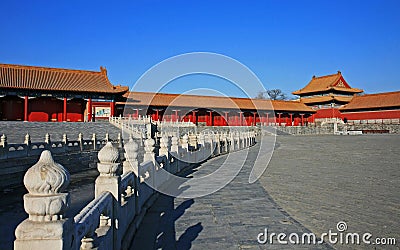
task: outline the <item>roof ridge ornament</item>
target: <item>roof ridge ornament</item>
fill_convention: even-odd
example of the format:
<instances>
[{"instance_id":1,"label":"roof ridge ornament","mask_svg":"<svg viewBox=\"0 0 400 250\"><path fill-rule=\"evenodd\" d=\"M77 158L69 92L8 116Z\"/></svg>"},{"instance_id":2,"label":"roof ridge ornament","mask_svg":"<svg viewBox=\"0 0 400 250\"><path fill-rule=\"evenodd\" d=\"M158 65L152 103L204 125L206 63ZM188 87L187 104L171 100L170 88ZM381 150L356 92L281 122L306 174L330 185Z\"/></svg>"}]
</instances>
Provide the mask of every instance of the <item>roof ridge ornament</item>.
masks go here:
<instances>
[{"instance_id":1,"label":"roof ridge ornament","mask_svg":"<svg viewBox=\"0 0 400 250\"><path fill-rule=\"evenodd\" d=\"M100 70L103 75L107 76L107 71L106 67L100 66Z\"/></svg>"}]
</instances>

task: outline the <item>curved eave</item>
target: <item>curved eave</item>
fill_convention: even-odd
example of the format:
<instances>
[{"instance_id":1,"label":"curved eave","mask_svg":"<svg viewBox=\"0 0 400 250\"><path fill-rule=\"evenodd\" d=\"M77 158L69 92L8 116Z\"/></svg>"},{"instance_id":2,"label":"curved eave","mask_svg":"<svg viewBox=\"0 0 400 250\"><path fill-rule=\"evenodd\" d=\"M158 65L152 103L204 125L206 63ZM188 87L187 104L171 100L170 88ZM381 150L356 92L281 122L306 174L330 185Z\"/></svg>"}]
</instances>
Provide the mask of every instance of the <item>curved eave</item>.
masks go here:
<instances>
[{"instance_id":1,"label":"curved eave","mask_svg":"<svg viewBox=\"0 0 400 250\"><path fill-rule=\"evenodd\" d=\"M400 110L400 106L372 106L368 107L354 108L348 108L345 106L339 109L340 111L349 112L367 111L372 110L389 109Z\"/></svg>"},{"instance_id":2,"label":"curved eave","mask_svg":"<svg viewBox=\"0 0 400 250\"><path fill-rule=\"evenodd\" d=\"M291 93L294 95L298 95L300 96L308 94L312 94L325 93L333 90L338 92L347 93L354 93L352 94L361 93L364 91L362 89L352 88L345 88L335 87L331 87L329 88L316 90L310 91L303 91L299 90Z\"/></svg>"},{"instance_id":3,"label":"curved eave","mask_svg":"<svg viewBox=\"0 0 400 250\"><path fill-rule=\"evenodd\" d=\"M117 87L112 90L108 91L99 91L93 90L87 91L83 90L71 89L57 89L35 88L26 88L14 86L12 87L5 86L1 86L0 89L7 90L17 90L34 91L38 91L47 92L52 91L65 92L84 93L89 93L108 94L121 94L126 92L130 88L126 87Z\"/></svg>"}]
</instances>

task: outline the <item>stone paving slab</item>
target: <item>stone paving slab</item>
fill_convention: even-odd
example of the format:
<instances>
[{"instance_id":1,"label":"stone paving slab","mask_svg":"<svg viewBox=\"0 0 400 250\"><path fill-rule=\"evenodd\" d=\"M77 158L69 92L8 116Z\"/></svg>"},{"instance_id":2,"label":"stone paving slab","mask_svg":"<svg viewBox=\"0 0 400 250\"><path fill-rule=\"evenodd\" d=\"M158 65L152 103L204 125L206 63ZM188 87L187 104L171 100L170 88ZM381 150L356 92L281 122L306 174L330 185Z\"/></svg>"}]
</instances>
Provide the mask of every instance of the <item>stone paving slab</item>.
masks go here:
<instances>
[{"instance_id":1,"label":"stone paving slab","mask_svg":"<svg viewBox=\"0 0 400 250\"><path fill-rule=\"evenodd\" d=\"M291 217L276 204L262 186L257 182L249 185L248 180L252 164L257 154L258 145L250 149L244 166L237 177L224 188L212 194L203 197L191 199L173 198L165 195L161 195L146 215L132 243L131 249L267 249L302 249L298 246L284 245L263 245L257 242L258 234L264 232L265 227L270 232L298 233L299 235L305 232L310 234L310 231ZM190 173L188 177L204 176L220 167L227 156L220 156L200 165L196 170ZM318 249L330 249L329 244L318 245ZM310 245L303 248L310 249Z\"/></svg>"}]
</instances>

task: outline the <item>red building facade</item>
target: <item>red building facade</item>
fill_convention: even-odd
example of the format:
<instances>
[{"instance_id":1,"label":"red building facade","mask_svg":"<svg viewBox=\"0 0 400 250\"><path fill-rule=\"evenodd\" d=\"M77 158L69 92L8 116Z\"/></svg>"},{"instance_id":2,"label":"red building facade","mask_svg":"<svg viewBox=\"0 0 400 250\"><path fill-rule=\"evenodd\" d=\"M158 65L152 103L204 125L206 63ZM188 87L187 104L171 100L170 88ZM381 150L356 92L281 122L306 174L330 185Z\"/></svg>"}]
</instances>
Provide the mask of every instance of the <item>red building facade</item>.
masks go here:
<instances>
[{"instance_id":1,"label":"red building facade","mask_svg":"<svg viewBox=\"0 0 400 250\"><path fill-rule=\"evenodd\" d=\"M111 116L126 116L137 117L141 115L150 115L154 120L163 121L190 121L199 125L214 126L252 126L260 124L269 125L301 126L313 123L319 118L345 118L349 120L399 118L400 100L400 92L385 93L370 95L358 96L362 89L351 88L340 73L313 78L306 87L292 93L301 96L299 101L276 101L245 98L187 95L137 92L130 93L127 87L112 85L107 76L106 68L100 67L100 71L89 71L4 64L0 64L0 120L5 120L53 122L80 122L107 119Z\"/></svg>"},{"instance_id":2,"label":"red building facade","mask_svg":"<svg viewBox=\"0 0 400 250\"><path fill-rule=\"evenodd\" d=\"M341 116L342 119L353 120L368 120L391 119L400 119L400 91L395 92L391 92L371 94L367 94L362 96L358 96L354 97L352 101L348 104L340 108Z\"/></svg>"},{"instance_id":3,"label":"red building facade","mask_svg":"<svg viewBox=\"0 0 400 250\"><path fill-rule=\"evenodd\" d=\"M206 96L154 93L138 92L126 93L123 100L116 103L119 111L123 110L122 116L127 116L136 117L140 115L148 115L152 116L153 120L164 121L190 121L196 124L211 126L253 126L259 124L267 125L272 124L292 126L293 125L299 126L312 122L312 115L316 112L299 101L276 101L256 99L228 97Z\"/></svg>"},{"instance_id":4,"label":"red building facade","mask_svg":"<svg viewBox=\"0 0 400 250\"><path fill-rule=\"evenodd\" d=\"M112 112L116 109L114 100L128 90L128 87L113 86L108 79L106 69L101 67L100 72L28 66L4 64L0 64L0 120L40 121L45 122L52 121L56 122L67 121L73 122L90 121L93 119L93 112L97 105L107 105ZM93 102L98 99L101 102Z\"/></svg>"}]
</instances>

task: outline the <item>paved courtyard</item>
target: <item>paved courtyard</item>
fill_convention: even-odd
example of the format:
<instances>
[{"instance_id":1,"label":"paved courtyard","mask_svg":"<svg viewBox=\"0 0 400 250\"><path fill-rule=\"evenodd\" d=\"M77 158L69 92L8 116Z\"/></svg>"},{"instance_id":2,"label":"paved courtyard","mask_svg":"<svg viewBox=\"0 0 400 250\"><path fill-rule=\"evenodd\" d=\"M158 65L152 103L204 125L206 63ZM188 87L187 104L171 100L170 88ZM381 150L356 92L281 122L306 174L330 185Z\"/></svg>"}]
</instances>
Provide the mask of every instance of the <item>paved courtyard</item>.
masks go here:
<instances>
[{"instance_id":1,"label":"paved courtyard","mask_svg":"<svg viewBox=\"0 0 400 250\"><path fill-rule=\"evenodd\" d=\"M261 184L277 203L289 214L307 228L317 234L326 233L330 229L336 229L337 222L342 221L347 223L348 229L344 232L359 233L370 232L375 237L396 237L398 250L400 245L400 135L364 135L360 136L287 136L277 137L277 146L269 166L260 180ZM345 247L340 245L339 249ZM362 248L353 246L351 248Z\"/></svg>"},{"instance_id":2,"label":"paved courtyard","mask_svg":"<svg viewBox=\"0 0 400 250\"><path fill-rule=\"evenodd\" d=\"M200 198L188 199L175 199L162 194L147 214L135 237L132 249L282 249L329 249L333 247L339 249L366 249L365 245L283 245L262 245L257 242L257 236L267 228L269 233L298 233L314 233L318 236L331 230L337 233L336 226L339 221L345 221L348 227L345 232L362 234L369 231L374 237L391 237L397 239L397 245L389 247L378 247L378 249L399 249L400 229L399 213L400 209L400 157L399 153L400 135L372 135L370 136L278 136L273 157L266 171L259 181L249 185L248 178L253 162L258 152L259 144L251 148L243 168L235 179L224 188L212 194ZM12 249L14 227L27 216L23 211L21 197L25 190L21 190L19 194L13 198L14 194L5 194L1 197L0 216L3 222L0 228L0 249ZM93 180L97 174L94 170L81 176L77 174L70 187L73 200L69 216L75 215L93 195ZM222 156L207 161L184 175L191 177L205 176L220 167L227 156Z\"/></svg>"},{"instance_id":3,"label":"paved courtyard","mask_svg":"<svg viewBox=\"0 0 400 250\"><path fill-rule=\"evenodd\" d=\"M333 247L337 249L365 249L367 245L278 245L260 245L257 241L257 235L267 228L269 232L290 234L295 233L299 234L312 232L319 236L330 229L334 232L338 232L336 226L341 220L347 223L348 228L345 232L361 234L369 231L374 237L394 237L399 239L400 226L399 222L400 194L399 136L278 136L275 152L268 168L259 181L253 184L248 184L248 178L258 147L253 147L241 172L229 185L215 193L204 197L192 199L175 199L162 195L151 209L134 239L133 246L143 249L267 249L323 249ZM188 176L200 176L214 171L224 160L223 156L204 163ZM398 244L384 249L398 249Z\"/></svg>"}]
</instances>

